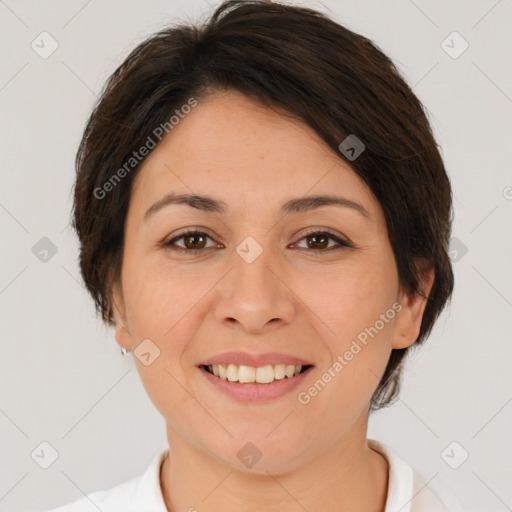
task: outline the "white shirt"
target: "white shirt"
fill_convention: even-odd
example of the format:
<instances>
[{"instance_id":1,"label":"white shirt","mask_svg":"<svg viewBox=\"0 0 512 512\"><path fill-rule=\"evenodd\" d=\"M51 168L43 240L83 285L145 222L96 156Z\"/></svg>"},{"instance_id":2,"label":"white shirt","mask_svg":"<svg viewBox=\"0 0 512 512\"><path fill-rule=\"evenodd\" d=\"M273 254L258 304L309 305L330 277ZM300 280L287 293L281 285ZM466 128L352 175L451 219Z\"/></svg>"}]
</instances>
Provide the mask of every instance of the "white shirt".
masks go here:
<instances>
[{"instance_id":1,"label":"white shirt","mask_svg":"<svg viewBox=\"0 0 512 512\"><path fill-rule=\"evenodd\" d=\"M434 479L429 485L406 463L400 458L387 446L375 440L368 439L368 445L382 454L387 459L389 467L388 490L386 505L384 512L462 512L462 506L450 489ZM142 474L109 489L96 491L84 496L73 502L45 512L48 512L110 512L168 512L164 502L160 486L160 467L165 457L167 449L155 456Z\"/></svg>"}]
</instances>

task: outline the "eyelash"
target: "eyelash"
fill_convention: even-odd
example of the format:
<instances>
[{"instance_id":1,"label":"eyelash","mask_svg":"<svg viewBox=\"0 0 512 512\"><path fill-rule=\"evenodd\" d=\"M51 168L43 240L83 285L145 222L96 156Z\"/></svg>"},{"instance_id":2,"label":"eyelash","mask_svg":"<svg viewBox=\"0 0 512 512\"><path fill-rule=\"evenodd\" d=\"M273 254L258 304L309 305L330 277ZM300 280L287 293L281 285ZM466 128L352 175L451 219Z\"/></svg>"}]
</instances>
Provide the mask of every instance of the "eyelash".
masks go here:
<instances>
[{"instance_id":1,"label":"eyelash","mask_svg":"<svg viewBox=\"0 0 512 512\"><path fill-rule=\"evenodd\" d=\"M189 236L201 235L206 237L212 239L207 233L196 230L192 230L183 233L169 240L162 243L162 247L182 253L195 254L214 248L214 247L199 249L187 249L182 247L174 246L173 245L176 241ZM301 238L299 242L313 235L325 235L330 239L335 241L340 246L323 249L309 249L310 252L319 253L324 253L339 249L353 248L353 246L329 231L324 231L312 230L305 233Z\"/></svg>"}]
</instances>

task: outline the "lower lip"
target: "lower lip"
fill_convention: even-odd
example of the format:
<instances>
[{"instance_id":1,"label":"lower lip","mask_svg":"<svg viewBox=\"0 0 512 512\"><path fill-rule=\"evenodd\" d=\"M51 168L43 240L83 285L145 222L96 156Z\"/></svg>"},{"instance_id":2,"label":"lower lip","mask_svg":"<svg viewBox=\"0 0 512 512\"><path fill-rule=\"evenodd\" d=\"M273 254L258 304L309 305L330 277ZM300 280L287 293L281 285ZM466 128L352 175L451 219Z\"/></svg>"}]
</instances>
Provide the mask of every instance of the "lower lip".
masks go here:
<instances>
[{"instance_id":1,"label":"lower lip","mask_svg":"<svg viewBox=\"0 0 512 512\"><path fill-rule=\"evenodd\" d=\"M307 376L313 367L308 368L305 372L296 375L291 378L285 377L284 379L278 380L265 384L246 384L224 380L210 373L205 368L201 367L199 369L209 382L213 384L217 389L231 397L242 402L255 402L266 401L279 398L295 389Z\"/></svg>"}]
</instances>

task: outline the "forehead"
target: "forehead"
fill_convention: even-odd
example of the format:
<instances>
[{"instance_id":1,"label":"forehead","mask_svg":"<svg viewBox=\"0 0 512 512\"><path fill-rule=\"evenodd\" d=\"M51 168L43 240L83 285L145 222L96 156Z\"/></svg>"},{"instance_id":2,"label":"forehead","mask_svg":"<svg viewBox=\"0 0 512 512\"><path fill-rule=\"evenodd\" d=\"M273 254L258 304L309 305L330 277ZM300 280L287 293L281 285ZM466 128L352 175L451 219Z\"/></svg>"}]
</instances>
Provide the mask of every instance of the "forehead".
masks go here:
<instances>
[{"instance_id":1,"label":"forehead","mask_svg":"<svg viewBox=\"0 0 512 512\"><path fill-rule=\"evenodd\" d=\"M133 185L132 197L142 198L145 206L151 201L156 201L169 191L207 194L224 199L229 208L246 210L253 205L260 208L265 204L282 203L284 198L313 194L341 194L364 204L369 212L377 206L370 190L345 161L328 146L312 128L282 112L271 109L235 91L214 94L202 100L169 131L162 141L144 160Z\"/></svg>"}]
</instances>

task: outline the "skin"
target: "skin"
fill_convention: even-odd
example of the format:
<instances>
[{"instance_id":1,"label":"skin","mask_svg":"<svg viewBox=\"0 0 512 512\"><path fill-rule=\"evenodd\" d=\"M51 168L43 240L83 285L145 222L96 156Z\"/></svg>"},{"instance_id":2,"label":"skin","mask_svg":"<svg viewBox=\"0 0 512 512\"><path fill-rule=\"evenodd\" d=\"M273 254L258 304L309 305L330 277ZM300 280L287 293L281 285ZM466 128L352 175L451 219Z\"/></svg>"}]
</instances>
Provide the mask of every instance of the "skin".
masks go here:
<instances>
[{"instance_id":1,"label":"skin","mask_svg":"<svg viewBox=\"0 0 512 512\"><path fill-rule=\"evenodd\" d=\"M409 347L418 336L426 300L417 295L409 296L401 291L383 212L370 190L339 155L330 149L311 128L231 90L204 98L145 159L134 183L125 228L124 258L120 280L112 292L116 322L116 339L120 345L133 351L147 337L160 349L160 354L148 367L134 358L146 392L166 421L170 455L162 466L161 487L168 511L249 511L284 512L325 510L383 512L387 498L388 470L386 459L367 445L368 407L393 348ZM241 403L216 390L195 366L209 357L234 349L252 353L281 352L311 361L315 366L299 389L269 402ZM310 388L363 330L373 324L398 300L403 309L305 406L297 401L297 394ZM228 214L212 214L184 205L168 205L144 221L145 210L169 192L206 194L227 203ZM370 214L367 218L349 207L325 206L315 210L281 216L278 209L289 199L314 194L339 194L362 205ZM203 249L199 254L182 254L158 245L191 227L206 233L209 239L178 239L174 245ZM236 248L248 235L255 239L264 252L249 264L236 253ZM248 442L255 444L263 456L251 469L244 466L236 453ZM328 230L354 246L341 247L332 239L327 247L312 236L304 238L306 229ZM432 271L423 284L428 295L433 281Z\"/></svg>"}]
</instances>

